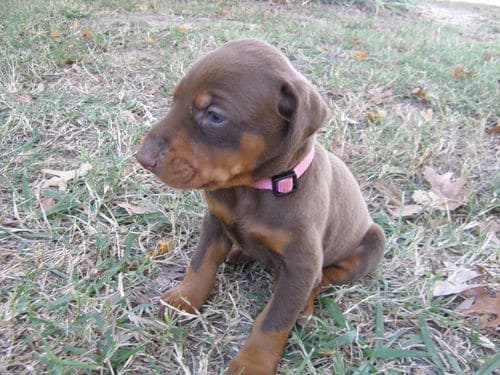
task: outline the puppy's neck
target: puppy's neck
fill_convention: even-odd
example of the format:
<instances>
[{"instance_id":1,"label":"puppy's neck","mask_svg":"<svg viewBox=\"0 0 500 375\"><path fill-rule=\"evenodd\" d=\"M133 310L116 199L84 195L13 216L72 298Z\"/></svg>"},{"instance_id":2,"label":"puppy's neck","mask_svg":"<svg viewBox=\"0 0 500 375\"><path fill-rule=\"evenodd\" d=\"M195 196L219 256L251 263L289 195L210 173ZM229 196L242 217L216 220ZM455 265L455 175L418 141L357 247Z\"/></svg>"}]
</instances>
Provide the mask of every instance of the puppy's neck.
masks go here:
<instances>
[{"instance_id":1,"label":"puppy's neck","mask_svg":"<svg viewBox=\"0 0 500 375\"><path fill-rule=\"evenodd\" d=\"M315 146L315 137L311 136L306 142L299 147L296 148L296 151L291 150L289 145L284 145L276 150L276 154L271 156L270 158L266 160L256 169L252 175L254 181L258 181L262 179L271 177L293 169L306 157Z\"/></svg>"}]
</instances>

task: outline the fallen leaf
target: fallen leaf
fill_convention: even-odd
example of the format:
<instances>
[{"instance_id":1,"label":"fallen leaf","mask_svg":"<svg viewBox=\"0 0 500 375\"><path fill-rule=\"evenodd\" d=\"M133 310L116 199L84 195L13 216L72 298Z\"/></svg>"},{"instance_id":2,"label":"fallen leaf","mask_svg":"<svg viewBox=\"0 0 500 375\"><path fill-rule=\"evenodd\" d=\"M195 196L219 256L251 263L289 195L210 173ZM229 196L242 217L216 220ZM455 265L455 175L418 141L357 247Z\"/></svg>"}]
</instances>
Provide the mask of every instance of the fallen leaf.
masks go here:
<instances>
[{"instance_id":1,"label":"fallen leaf","mask_svg":"<svg viewBox=\"0 0 500 375\"><path fill-rule=\"evenodd\" d=\"M481 323L483 327L487 327L496 328L500 326L500 296L492 297L489 296L485 293L476 296L468 298L461 303L456 309L456 311L469 315L479 315L481 318Z\"/></svg>"},{"instance_id":2,"label":"fallen leaf","mask_svg":"<svg viewBox=\"0 0 500 375\"><path fill-rule=\"evenodd\" d=\"M64 64L70 66L76 63L76 60L75 60L71 58L67 58L64 60Z\"/></svg>"},{"instance_id":3,"label":"fallen leaf","mask_svg":"<svg viewBox=\"0 0 500 375\"><path fill-rule=\"evenodd\" d=\"M465 68L466 67L462 64L459 64L455 66L453 70L453 78L457 78L463 74L464 74Z\"/></svg>"},{"instance_id":4,"label":"fallen leaf","mask_svg":"<svg viewBox=\"0 0 500 375\"><path fill-rule=\"evenodd\" d=\"M376 122L385 119L387 114L386 115L386 111L382 110L378 110L374 112L369 112L367 113L367 117L370 122Z\"/></svg>"},{"instance_id":5,"label":"fallen leaf","mask_svg":"<svg viewBox=\"0 0 500 375\"><path fill-rule=\"evenodd\" d=\"M374 184L378 191L384 195L387 201L386 206L387 211L394 217L406 217L413 216L422 211L423 207L419 205L401 203L404 201L404 196L402 192L393 184L389 184L381 181L378 181Z\"/></svg>"},{"instance_id":6,"label":"fallen leaf","mask_svg":"<svg viewBox=\"0 0 500 375\"><path fill-rule=\"evenodd\" d=\"M415 203L442 210L448 210L453 211L465 203L466 203L466 199L465 195L462 191L467 180L462 176L453 181L452 178L453 174L450 172L440 175L431 167L425 167L423 174L425 179L431 186L430 191L426 191L418 190L414 192L412 197Z\"/></svg>"},{"instance_id":7,"label":"fallen leaf","mask_svg":"<svg viewBox=\"0 0 500 375\"><path fill-rule=\"evenodd\" d=\"M331 50L333 46L330 44L321 44L323 45L318 45L316 46L316 50L319 52L325 52Z\"/></svg>"},{"instance_id":8,"label":"fallen leaf","mask_svg":"<svg viewBox=\"0 0 500 375\"><path fill-rule=\"evenodd\" d=\"M428 101L425 90L421 87L416 87L412 90L412 94L418 97L424 101L426 102Z\"/></svg>"},{"instance_id":9,"label":"fallen leaf","mask_svg":"<svg viewBox=\"0 0 500 375\"><path fill-rule=\"evenodd\" d=\"M10 227L15 227L19 226L20 222L16 219L11 219L0 215L0 225Z\"/></svg>"},{"instance_id":10,"label":"fallen leaf","mask_svg":"<svg viewBox=\"0 0 500 375\"><path fill-rule=\"evenodd\" d=\"M150 252L149 255L151 257L158 257L163 255L170 251L175 244L175 240L171 240L166 242L162 241L158 242L155 250Z\"/></svg>"},{"instance_id":11,"label":"fallen leaf","mask_svg":"<svg viewBox=\"0 0 500 375\"><path fill-rule=\"evenodd\" d=\"M187 33L191 32L192 28L188 26L182 26L178 27L177 31L181 33Z\"/></svg>"},{"instance_id":12,"label":"fallen leaf","mask_svg":"<svg viewBox=\"0 0 500 375\"><path fill-rule=\"evenodd\" d=\"M124 202L123 202L116 204L120 207L125 209L129 215L139 215L152 212L150 209L144 206L140 205L132 204Z\"/></svg>"},{"instance_id":13,"label":"fallen leaf","mask_svg":"<svg viewBox=\"0 0 500 375\"><path fill-rule=\"evenodd\" d=\"M62 32L60 31L54 31L50 34L50 38L58 40L57 39L63 38L62 37Z\"/></svg>"},{"instance_id":14,"label":"fallen leaf","mask_svg":"<svg viewBox=\"0 0 500 375\"><path fill-rule=\"evenodd\" d=\"M467 284L467 282L477 277L482 275L482 272L468 268L458 267L451 263L445 262L446 269L445 271L448 275L447 279L443 281L438 281L434 284L433 295L435 297L461 293L474 288L482 287L482 284Z\"/></svg>"},{"instance_id":15,"label":"fallen leaf","mask_svg":"<svg viewBox=\"0 0 500 375\"><path fill-rule=\"evenodd\" d=\"M20 103L30 103L32 101L32 97L30 96L26 96L20 95L22 96L18 96L17 101Z\"/></svg>"},{"instance_id":16,"label":"fallen leaf","mask_svg":"<svg viewBox=\"0 0 500 375\"><path fill-rule=\"evenodd\" d=\"M386 207L388 211L392 216L397 217L410 217L415 215L419 213L423 210L423 206L416 204L411 204L400 206L402 205L392 204L387 204Z\"/></svg>"},{"instance_id":17,"label":"fallen leaf","mask_svg":"<svg viewBox=\"0 0 500 375\"><path fill-rule=\"evenodd\" d=\"M354 50L351 52L354 57L360 60L364 60L368 59L368 54L366 52L358 50Z\"/></svg>"},{"instance_id":18,"label":"fallen leaf","mask_svg":"<svg viewBox=\"0 0 500 375\"><path fill-rule=\"evenodd\" d=\"M149 44L153 44L157 42L157 39L150 37L146 39L146 43Z\"/></svg>"},{"instance_id":19,"label":"fallen leaf","mask_svg":"<svg viewBox=\"0 0 500 375\"><path fill-rule=\"evenodd\" d=\"M453 78L458 79L456 78L465 77L469 78L471 77L475 74L475 70L473 69L467 70L463 64L458 64L454 67L453 72Z\"/></svg>"},{"instance_id":20,"label":"fallen leaf","mask_svg":"<svg viewBox=\"0 0 500 375\"><path fill-rule=\"evenodd\" d=\"M40 200L40 207L42 210L43 211L47 211L55 207L55 200L51 197L45 197Z\"/></svg>"},{"instance_id":21,"label":"fallen leaf","mask_svg":"<svg viewBox=\"0 0 500 375\"><path fill-rule=\"evenodd\" d=\"M48 169L42 169L42 173L49 174L54 176L42 184L42 188L54 187L58 187L59 191L65 191L67 187L67 184L70 180L85 176L92 167L91 163L83 163L79 168L75 170L63 171Z\"/></svg>"},{"instance_id":22,"label":"fallen leaf","mask_svg":"<svg viewBox=\"0 0 500 375\"><path fill-rule=\"evenodd\" d=\"M83 30L82 32L81 30L81 35L83 39L88 41L91 40L92 40L93 36L92 37L92 32L89 30Z\"/></svg>"},{"instance_id":23,"label":"fallen leaf","mask_svg":"<svg viewBox=\"0 0 500 375\"><path fill-rule=\"evenodd\" d=\"M39 83L38 83L36 87L32 90L33 93L38 94L39 94L45 90L45 85L41 82Z\"/></svg>"},{"instance_id":24,"label":"fallen leaf","mask_svg":"<svg viewBox=\"0 0 500 375\"><path fill-rule=\"evenodd\" d=\"M320 349L319 353L322 355L335 355L338 351L339 350L331 349L323 348L325 349Z\"/></svg>"},{"instance_id":25,"label":"fallen leaf","mask_svg":"<svg viewBox=\"0 0 500 375\"><path fill-rule=\"evenodd\" d=\"M496 245L500 245L500 236L499 238L500 230L500 220L496 219L497 218L492 218L486 222L481 225L480 229L480 233L486 235L487 239Z\"/></svg>"},{"instance_id":26,"label":"fallen leaf","mask_svg":"<svg viewBox=\"0 0 500 375\"><path fill-rule=\"evenodd\" d=\"M451 209L454 210L465 202L465 198L462 190L467 180L462 176L453 181L452 178L453 174L450 172L440 175L431 167L424 167L423 177L428 181L431 186L431 191L440 197L448 200L450 204L456 202Z\"/></svg>"},{"instance_id":27,"label":"fallen leaf","mask_svg":"<svg viewBox=\"0 0 500 375\"><path fill-rule=\"evenodd\" d=\"M485 285L482 286L474 287L470 289L464 290L462 293L461 291L462 296L469 298L478 296L487 292L487 289Z\"/></svg>"}]
</instances>

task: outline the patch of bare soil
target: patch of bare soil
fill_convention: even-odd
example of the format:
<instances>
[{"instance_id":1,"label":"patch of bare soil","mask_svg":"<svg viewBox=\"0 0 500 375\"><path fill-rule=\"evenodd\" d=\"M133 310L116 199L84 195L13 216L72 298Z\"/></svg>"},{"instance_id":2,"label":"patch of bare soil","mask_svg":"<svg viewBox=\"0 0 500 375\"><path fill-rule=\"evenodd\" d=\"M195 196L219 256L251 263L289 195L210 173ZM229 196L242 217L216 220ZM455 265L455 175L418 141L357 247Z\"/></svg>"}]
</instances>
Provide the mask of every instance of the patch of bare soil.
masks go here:
<instances>
[{"instance_id":1,"label":"patch of bare soil","mask_svg":"<svg viewBox=\"0 0 500 375\"><path fill-rule=\"evenodd\" d=\"M438 2L435 1L431 2L424 2L417 7L423 16L442 23L452 25L473 26L477 26L486 21L491 21L498 22L500 18L500 7L497 7L477 2L472 3L440 1Z\"/></svg>"}]
</instances>

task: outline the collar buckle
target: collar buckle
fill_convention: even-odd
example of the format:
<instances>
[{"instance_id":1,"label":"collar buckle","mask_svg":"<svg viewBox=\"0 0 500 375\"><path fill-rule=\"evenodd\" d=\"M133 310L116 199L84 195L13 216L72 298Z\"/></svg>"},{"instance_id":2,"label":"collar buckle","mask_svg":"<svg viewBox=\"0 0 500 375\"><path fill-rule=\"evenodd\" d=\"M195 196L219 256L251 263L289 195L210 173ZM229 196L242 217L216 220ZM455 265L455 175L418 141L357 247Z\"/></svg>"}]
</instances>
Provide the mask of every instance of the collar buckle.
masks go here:
<instances>
[{"instance_id":1,"label":"collar buckle","mask_svg":"<svg viewBox=\"0 0 500 375\"><path fill-rule=\"evenodd\" d=\"M272 185L272 191L274 195L278 197L289 194L294 193L297 189L297 183L298 177L294 170L290 170L288 171L271 177Z\"/></svg>"}]
</instances>

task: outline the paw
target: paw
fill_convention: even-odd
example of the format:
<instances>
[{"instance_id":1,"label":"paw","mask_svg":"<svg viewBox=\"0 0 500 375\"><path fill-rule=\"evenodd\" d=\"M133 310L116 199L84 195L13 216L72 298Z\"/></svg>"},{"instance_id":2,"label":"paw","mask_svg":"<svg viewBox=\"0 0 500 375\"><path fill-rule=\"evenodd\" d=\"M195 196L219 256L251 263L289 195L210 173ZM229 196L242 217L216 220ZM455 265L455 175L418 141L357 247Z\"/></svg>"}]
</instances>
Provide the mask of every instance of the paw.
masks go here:
<instances>
[{"instance_id":1,"label":"paw","mask_svg":"<svg viewBox=\"0 0 500 375\"><path fill-rule=\"evenodd\" d=\"M234 359L229 362L226 370L225 375L275 375L280 358L275 358L267 353L257 350L242 349Z\"/></svg>"},{"instance_id":2,"label":"paw","mask_svg":"<svg viewBox=\"0 0 500 375\"><path fill-rule=\"evenodd\" d=\"M166 308L169 307L165 305L169 305L173 307L184 311L190 313L195 313L198 307L193 305L191 301L194 301L194 297L190 296L180 285L171 289L170 289L161 296L162 306L162 314L164 314Z\"/></svg>"}]
</instances>

